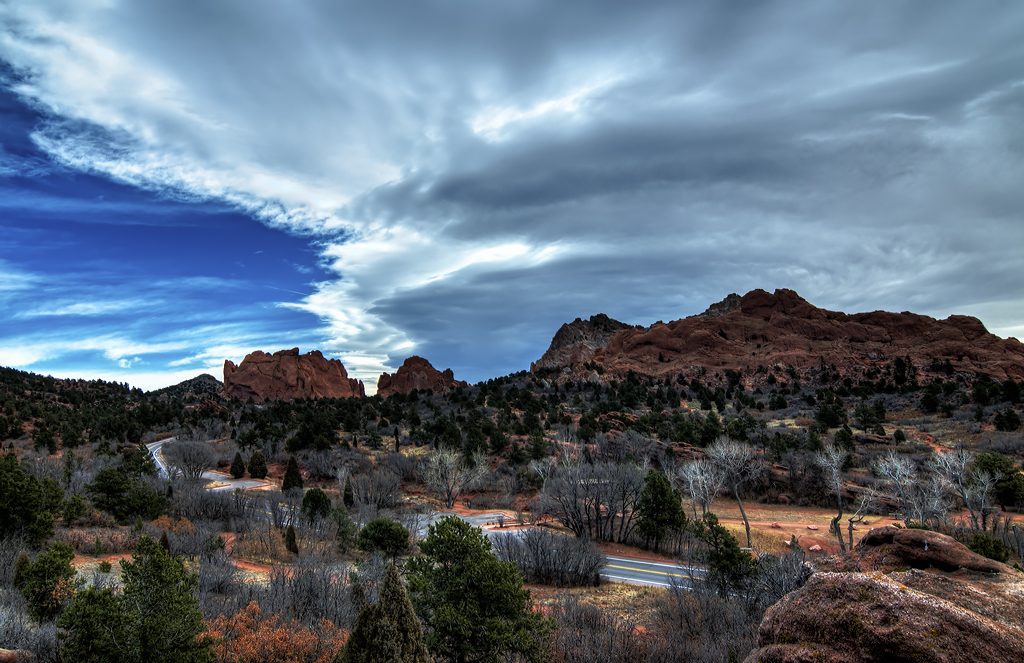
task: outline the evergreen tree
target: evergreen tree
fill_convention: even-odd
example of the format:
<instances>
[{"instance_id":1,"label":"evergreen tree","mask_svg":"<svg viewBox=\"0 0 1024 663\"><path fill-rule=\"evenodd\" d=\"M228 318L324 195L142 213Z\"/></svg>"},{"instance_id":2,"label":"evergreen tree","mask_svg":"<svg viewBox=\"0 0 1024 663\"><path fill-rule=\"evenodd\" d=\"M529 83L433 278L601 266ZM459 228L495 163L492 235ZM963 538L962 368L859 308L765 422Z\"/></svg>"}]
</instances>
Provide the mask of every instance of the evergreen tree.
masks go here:
<instances>
[{"instance_id":1,"label":"evergreen tree","mask_svg":"<svg viewBox=\"0 0 1024 663\"><path fill-rule=\"evenodd\" d=\"M290 456L287 466L282 485L282 490L287 491L293 488L303 489L303 482L297 461L294 456Z\"/></svg>"},{"instance_id":2,"label":"evergreen tree","mask_svg":"<svg viewBox=\"0 0 1024 663\"><path fill-rule=\"evenodd\" d=\"M32 547L39 547L53 532L54 514L59 507L62 496L60 489L52 480L39 480L24 470L18 460L13 454L0 457L0 532L4 535L19 534L25 536Z\"/></svg>"},{"instance_id":3,"label":"evergreen tree","mask_svg":"<svg viewBox=\"0 0 1024 663\"><path fill-rule=\"evenodd\" d=\"M265 458L262 452L257 450L252 455L250 458L248 468L249 475L253 478L258 479L265 479L268 473L268 470Z\"/></svg>"},{"instance_id":4,"label":"evergreen tree","mask_svg":"<svg viewBox=\"0 0 1024 663\"><path fill-rule=\"evenodd\" d=\"M138 620L139 645L148 663L198 663L212 660L208 642L199 638L203 631L202 615L194 595L197 584L196 576L187 572L181 563L149 537L142 537L131 562L122 562L124 590L122 599L131 618Z\"/></svg>"},{"instance_id":5,"label":"evergreen tree","mask_svg":"<svg viewBox=\"0 0 1024 663\"><path fill-rule=\"evenodd\" d=\"M62 659L86 663L195 663L210 663L213 659L208 640L202 637L204 629L201 613L194 595L197 583L196 575L191 574L155 540L143 536L131 561L121 561L124 591L119 596L110 589L86 589L78 594L61 616L58 625L64 630L61 642Z\"/></svg>"},{"instance_id":6,"label":"evergreen tree","mask_svg":"<svg viewBox=\"0 0 1024 663\"><path fill-rule=\"evenodd\" d=\"M348 553L354 546L358 532L358 528L349 515L344 507L335 508L332 513L337 526L337 533L336 538L339 551L343 554Z\"/></svg>"},{"instance_id":7,"label":"evergreen tree","mask_svg":"<svg viewBox=\"0 0 1024 663\"><path fill-rule=\"evenodd\" d=\"M64 606L71 598L75 589L75 571L71 565L74 553L71 547L62 543L54 543L45 551L39 554L35 560L20 559L16 567L15 583L26 599L30 615L39 622L50 621L56 618Z\"/></svg>"},{"instance_id":8,"label":"evergreen tree","mask_svg":"<svg viewBox=\"0 0 1024 663\"><path fill-rule=\"evenodd\" d=\"M389 564L381 589L378 603L361 607L349 640L339 659L339 663L428 663L430 658L425 646L421 627L397 568L394 564Z\"/></svg>"},{"instance_id":9,"label":"evergreen tree","mask_svg":"<svg viewBox=\"0 0 1024 663\"><path fill-rule=\"evenodd\" d=\"M343 491L343 503L346 508L351 508L354 504L354 495L351 483L351 477L347 477Z\"/></svg>"},{"instance_id":10,"label":"evergreen tree","mask_svg":"<svg viewBox=\"0 0 1024 663\"><path fill-rule=\"evenodd\" d=\"M653 542L654 551L659 551L661 542L666 533L679 530L685 523L685 515L682 509L680 497L663 473L653 469L647 474L637 507L639 532L644 536L649 545Z\"/></svg>"},{"instance_id":11,"label":"evergreen tree","mask_svg":"<svg viewBox=\"0 0 1024 663\"><path fill-rule=\"evenodd\" d=\"M368 552L379 551L390 557L395 558L407 551L409 546L409 531L399 523L389 518L383 517L378 517L367 523L360 532L357 541L359 548Z\"/></svg>"},{"instance_id":12,"label":"evergreen tree","mask_svg":"<svg viewBox=\"0 0 1024 663\"><path fill-rule=\"evenodd\" d=\"M740 548L735 538L728 529L720 524L715 514L708 512L697 525L696 530L697 537L706 545L706 563L708 570L706 582L717 589L720 594L724 596L741 588L756 570L756 563L752 556Z\"/></svg>"},{"instance_id":13,"label":"evergreen tree","mask_svg":"<svg viewBox=\"0 0 1024 663\"><path fill-rule=\"evenodd\" d=\"M294 554L298 554L299 551L296 532L293 525L289 524L285 533L285 544L288 551Z\"/></svg>"},{"instance_id":14,"label":"evergreen tree","mask_svg":"<svg viewBox=\"0 0 1024 663\"><path fill-rule=\"evenodd\" d=\"M230 468L230 472L233 478L240 479L246 474L246 466L241 456L240 452L236 452Z\"/></svg>"},{"instance_id":15,"label":"evergreen tree","mask_svg":"<svg viewBox=\"0 0 1024 663\"><path fill-rule=\"evenodd\" d=\"M332 506L329 496L322 490L318 488L313 488L305 492L303 497L301 509L306 518L311 521L324 518L330 514Z\"/></svg>"},{"instance_id":16,"label":"evergreen tree","mask_svg":"<svg viewBox=\"0 0 1024 663\"><path fill-rule=\"evenodd\" d=\"M60 617L57 623L61 630L60 645L61 660L79 663L142 663L141 643L138 631L140 621L127 613L125 601L109 587L101 589L90 587L77 593L74 599Z\"/></svg>"},{"instance_id":17,"label":"evergreen tree","mask_svg":"<svg viewBox=\"0 0 1024 663\"><path fill-rule=\"evenodd\" d=\"M422 554L408 561L410 590L414 604L427 627L427 647L439 659L455 661L492 661L515 655L530 661L543 660L543 641L551 627L549 620L533 612L529 591L523 588L522 576L514 564L498 560L491 550L490 542L479 529L455 516L449 516L431 526L427 537L420 545Z\"/></svg>"}]
</instances>

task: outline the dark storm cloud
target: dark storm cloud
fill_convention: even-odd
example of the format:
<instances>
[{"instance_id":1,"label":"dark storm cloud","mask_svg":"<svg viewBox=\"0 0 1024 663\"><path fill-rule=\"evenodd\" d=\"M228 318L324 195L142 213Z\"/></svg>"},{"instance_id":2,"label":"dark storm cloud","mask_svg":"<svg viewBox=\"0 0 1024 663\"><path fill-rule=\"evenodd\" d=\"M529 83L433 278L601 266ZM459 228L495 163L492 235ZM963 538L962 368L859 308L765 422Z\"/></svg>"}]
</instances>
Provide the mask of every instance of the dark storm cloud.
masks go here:
<instances>
[{"instance_id":1,"label":"dark storm cloud","mask_svg":"<svg viewBox=\"0 0 1024 663\"><path fill-rule=\"evenodd\" d=\"M54 130L40 131L36 141L62 162L146 187L227 201L282 227L314 234L334 278L321 282L315 295L289 305L322 316L324 345L343 353L365 376L415 350L474 379L528 366L561 321L602 310L627 321L668 320L697 311L731 291L792 286L819 305L848 309L907 308L943 315L962 309L991 319L1004 334L1024 329L1024 287L1016 277L1024 266L1024 129L1024 8L1018 3L861 3L582 2L508 3L218 3L199 7L175 2L133 3L108 11L85 3L0 9L10 34L0 52L21 74L20 93L52 113ZM98 66L83 74L67 54ZM68 15L58 30L47 19Z\"/></svg>"}]
</instances>

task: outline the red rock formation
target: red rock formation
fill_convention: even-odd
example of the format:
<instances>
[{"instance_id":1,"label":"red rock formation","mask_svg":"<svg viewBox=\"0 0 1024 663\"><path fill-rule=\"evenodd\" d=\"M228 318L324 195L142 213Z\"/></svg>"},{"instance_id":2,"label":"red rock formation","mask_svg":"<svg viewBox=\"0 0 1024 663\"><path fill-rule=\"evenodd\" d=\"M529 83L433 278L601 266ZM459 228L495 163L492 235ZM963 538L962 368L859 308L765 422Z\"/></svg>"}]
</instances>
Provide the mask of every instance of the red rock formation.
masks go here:
<instances>
[{"instance_id":1,"label":"red rock formation","mask_svg":"<svg viewBox=\"0 0 1024 663\"><path fill-rule=\"evenodd\" d=\"M532 371L578 365L588 362L599 348L603 348L616 333L626 330L641 329L618 321L604 314L598 314L585 321L577 317L573 322L562 325L556 333L548 349L540 359L531 365Z\"/></svg>"},{"instance_id":2,"label":"red rock formation","mask_svg":"<svg viewBox=\"0 0 1024 663\"><path fill-rule=\"evenodd\" d=\"M935 361L949 361L956 372L986 374L995 379L1024 378L1024 345L1015 339L1003 339L989 333L977 318L953 315L943 321L912 313L873 312L849 315L817 308L789 289L770 293L757 289L742 296L732 295L709 308L705 313L645 328L629 328L615 321L592 332L588 323L579 321L562 326L545 355L531 369L561 369L564 374L579 377L590 371L581 364L591 362L600 366L607 375L623 375L630 372L658 377L688 373L699 367L710 369L755 369L759 366L792 366L799 370L815 369L823 362L835 366L841 376L887 364L901 357L908 357L919 371L926 370Z\"/></svg>"},{"instance_id":3,"label":"red rock formation","mask_svg":"<svg viewBox=\"0 0 1024 663\"><path fill-rule=\"evenodd\" d=\"M933 568L948 572L967 571L982 573L1008 573L1013 570L1008 566L975 553L954 539L941 533L913 528L897 528L892 525L871 529L857 545L857 557L863 568L884 571L910 568L923 569Z\"/></svg>"},{"instance_id":4,"label":"red rock formation","mask_svg":"<svg viewBox=\"0 0 1024 663\"><path fill-rule=\"evenodd\" d=\"M442 372L438 371L424 358L417 356L413 356L406 359L395 374L382 373L378 381L377 394L385 398L395 393L407 394L414 390L427 391L438 393L443 393L459 386L466 386L465 382L456 380L450 368Z\"/></svg>"},{"instance_id":5,"label":"red rock formation","mask_svg":"<svg viewBox=\"0 0 1024 663\"><path fill-rule=\"evenodd\" d=\"M223 393L226 397L244 400L251 398L255 401L330 398L365 397L364 387L361 381L349 378L344 365L336 359L326 359L318 349L300 356L298 347L269 354L261 351L250 352L237 367L232 361L225 361Z\"/></svg>"},{"instance_id":6,"label":"red rock formation","mask_svg":"<svg viewBox=\"0 0 1024 663\"><path fill-rule=\"evenodd\" d=\"M961 662L1021 660L1024 655L1024 630L1018 616L1016 593L1023 589L1019 578L1009 581L967 580L918 572L887 575L854 573L816 573L802 589L789 594L767 610L759 631L759 648L749 654L745 663L803 663L812 661L855 662L927 661Z\"/></svg>"}]
</instances>

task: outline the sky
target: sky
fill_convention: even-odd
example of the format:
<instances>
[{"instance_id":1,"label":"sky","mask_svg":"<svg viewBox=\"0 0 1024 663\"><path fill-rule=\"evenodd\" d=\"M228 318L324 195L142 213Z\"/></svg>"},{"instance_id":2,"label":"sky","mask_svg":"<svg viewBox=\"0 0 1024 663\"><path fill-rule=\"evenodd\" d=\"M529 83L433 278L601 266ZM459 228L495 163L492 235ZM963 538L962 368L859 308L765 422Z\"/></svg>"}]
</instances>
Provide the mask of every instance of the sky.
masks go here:
<instances>
[{"instance_id":1,"label":"sky","mask_svg":"<svg viewBox=\"0 0 1024 663\"><path fill-rule=\"evenodd\" d=\"M463 0L374 1L0 0L0 365L65 377L101 378L153 389L209 372L256 349L320 348L369 384L413 353L472 382L529 368L561 323L601 311L631 324L670 320L699 312L731 292L791 287L819 306L851 312L878 309L978 316L995 334L1024 337L1024 4L1017 2L849 2L471 2Z\"/></svg>"}]
</instances>

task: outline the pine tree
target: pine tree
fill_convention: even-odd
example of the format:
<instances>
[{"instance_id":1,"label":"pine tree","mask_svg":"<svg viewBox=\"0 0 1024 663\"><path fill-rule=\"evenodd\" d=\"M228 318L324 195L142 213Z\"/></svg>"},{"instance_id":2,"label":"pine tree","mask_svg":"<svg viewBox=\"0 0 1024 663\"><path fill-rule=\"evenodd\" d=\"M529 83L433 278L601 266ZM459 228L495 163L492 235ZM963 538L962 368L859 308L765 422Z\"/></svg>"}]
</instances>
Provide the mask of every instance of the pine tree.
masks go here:
<instances>
[{"instance_id":1,"label":"pine tree","mask_svg":"<svg viewBox=\"0 0 1024 663\"><path fill-rule=\"evenodd\" d=\"M230 468L230 472L233 478L240 479L245 476L246 466L241 456L240 452L236 452Z\"/></svg>"},{"instance_id":2,"label":"pine tree","mask_svg":"<svg viewBox=\"0 0 1024 663\"><path fill-rule=\"evenodd\" d=\"M298 554L299 551L298 546L296 532L293 525L289 524L286 530L285 537L285 544L288 551L294 554Z\"/></svg>"},{"instance_id":3,"label":"pine tree","mask_svg":"<svg viewBox=\"0 0 1024 663\"><path fill-rule=\"evenodd\" d=\"M282 490L287 491L293 488L303 489L303 482L297 461L294 456L290 456L282 484Z\"/></svg>"},{"instance_id":4,"label":"pine tree","mask_svg":"<svg viewBox=\"0 0 1024 663\"><path fill-rule=\"evenodd\" d=\"M257 479L262 479L266 477L268 473L267 465L263 453L259 451L255 451L250 458L248 469L250 477Z\"/></svg>"},{"instance_id":5,"label":"pine tree","mask_svg":"<svg viewBox=\"0 0 1024 663\"><path fill-rule=\"evenodd\" d=\"M339 659L339 663L427 663L430 658L425 646L421 626L405 588L398 570L394 564L389 564L381 589L378 604L365 605L365 597L360 601L361 607L349 640ZM353 594L362 597L362 591L360 586L354 589Z\"/></svg>"},{"instance_id":6,"label":"pine tree","mask_svg":"<svg viewBox=\"0 0 1024 663\"><path fill-rule=\"evenodd\" d=\"M75 554L71 547L62 543L53 543L33 561L20 558L16 563L15 583L25 597L31 616L40 622L54 620L74 593L76 572L70 564Z\"/></svg>"},{"instance_id":7,"label":"pine tree","mask_svg":"<svg viewBox=\"0 0 1024 663\"><path fill-rule=\"evenodd\" d=\"M638 515L638 528L649 544L653 543L654 550L659 551L661 541L667 532L681 529L685 523L685 515L681 506L680 497L663 473L653 469L647 473L637 507Z\"/></svg>"},{"instance_id":8,"label":"pine tree","mask_svg":"<svg viewBox=\"0 0 1024 663\"><path fill-rule=\"evenodd\" d=\"M343 491L343 502L346 508L351 508L354 504L354 495L350 477L347 477Z\"/></svg>"},{"instance_id":9,"label":"pine tree","mask_svg":"<svg viewBox=\"0 0 1024 663\"><path fill-rule=\"evenodd\" d=\"M543 642L552 625L549 620L533 611L530 593L524 588L522 575L513 563L500 561L491 550L489 541L480 530L456 516L449 516L430 526L428 537L419 545L423 554L408 561L410 592L418 612L429 627L427 641L430 652L442 660L479 661L501 660L512 653L528 661L543 660Z\"/></svg>"},{"instance_id":10,"label":"pine tree","mask_svg":"<svg viewBox=\"0 0 1024 663\"><path fill-rule=\"evenodd\" d=\"M62 660L80 663L137 663L142 660L138 630L140 622L127 612L126 605L121 596L108 587L100 589L89 587L77 593L74 599L58 620L58 626L62 629L59 641Z\"/></svg>"}]
</instances>

